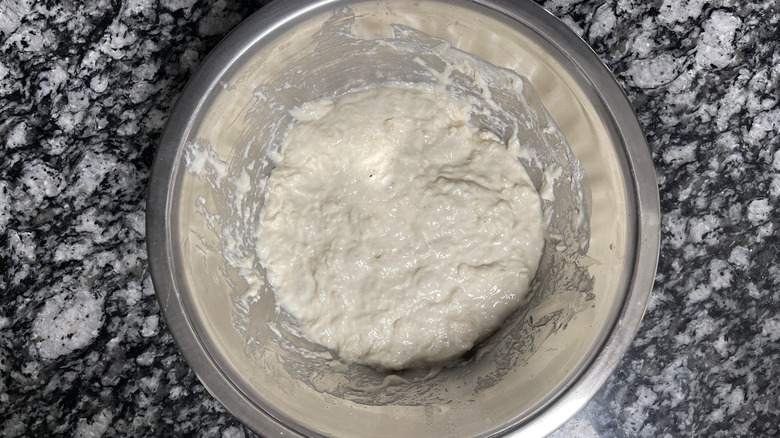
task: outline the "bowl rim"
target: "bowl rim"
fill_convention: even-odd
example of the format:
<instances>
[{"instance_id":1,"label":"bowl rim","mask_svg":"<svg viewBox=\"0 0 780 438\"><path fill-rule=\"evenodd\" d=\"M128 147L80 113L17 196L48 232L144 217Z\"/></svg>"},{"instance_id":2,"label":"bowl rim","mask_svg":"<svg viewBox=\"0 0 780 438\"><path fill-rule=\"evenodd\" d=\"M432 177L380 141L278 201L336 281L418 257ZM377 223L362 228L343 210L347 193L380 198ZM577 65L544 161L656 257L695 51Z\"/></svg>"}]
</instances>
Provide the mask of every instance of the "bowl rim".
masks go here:
<instances>
[{"instance_id":1,"label":"bowl rim","mask_svg":"<svg viewBox=\"0 0 780 438\"><path fill-rule=\"evenodd\" d=\"M165 321L181 353L206 389L233 415L255 432L263 436L300 435L270 413L258 408L228 377L208 352L184 305L175 265L171 223L178 164L182 157L184 143L205 101L233 63L251 48L298 17L359 3L362 0L275 0L253 14L239 25L211 51L187 83L174 106L159 141L149 179L146 209L146 243L153 286ZM633 184L633 193L640 216L629 210L627 218L635 220L635 253L628 285L628 290L617 319L600 351L580 376L542 411L521 423L512 425L502 431L511 436L543 436L552 432L583 408L612 374L628 350L639 327L651 294L658 261L660 245L660 201L653 162L646 139L627 96L613 75L590 46L547 10L529 0L459 0L453 3L485 7L529 28L554 44L589 81L609 112L623 145Z\"/></svg>"}]
</instances>

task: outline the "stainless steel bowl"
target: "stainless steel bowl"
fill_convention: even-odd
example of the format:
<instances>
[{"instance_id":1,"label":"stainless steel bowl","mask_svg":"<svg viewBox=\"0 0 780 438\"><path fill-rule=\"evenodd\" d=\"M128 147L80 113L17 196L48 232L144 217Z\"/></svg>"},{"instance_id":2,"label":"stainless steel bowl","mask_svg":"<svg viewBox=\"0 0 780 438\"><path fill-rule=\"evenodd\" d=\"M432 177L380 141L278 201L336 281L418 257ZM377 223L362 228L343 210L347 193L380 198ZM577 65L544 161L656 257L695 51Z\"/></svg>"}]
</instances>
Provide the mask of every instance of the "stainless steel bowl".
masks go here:
<instances>
[{"instance_id":1,"label":"stainless steel bowl","mask_svg":"<svg viewBox=\"0 0 780 438\"><path fill-rule=\"evenodd\" d=\"M532 2L440 0L377 2L327 0L311 2L295 0L270 4L241 24L207 58L183 91L162 136L151 175L147 215L147 242L155 289L167 323L181 351L207 389L241 421L263 436L495 436L541 436L554 430L584 406L618 364L639 325L651 291L658 255L660 206L654 172L647 145L625 95L598 57L563 24ZM278 328L292 324L288 316L275 310L273 295L264 282L262 269L252 257L251 241L262 204L262 179L272 169L266 137L281 129L271 104L264 107L261 84L271 83L283 75L306 75L308 71L291 69L300 59L317 58L324 65L339 59L316 44L324 22L350 8L352 31L366 39L392 36L392 23L405 25L446 41L497 66L509 68L526 77L566 138L584 170L590 226L587 250L547 248L531 302L510 317L505 325L460 366L433 372L415 370L391 374L337 363L315 347ZM360 68L333 75L292 100L334 93L346 77L351 87L361 83L366 72ZM246 176L246 162L255 162Z\"/></svg>"}]
</instances>

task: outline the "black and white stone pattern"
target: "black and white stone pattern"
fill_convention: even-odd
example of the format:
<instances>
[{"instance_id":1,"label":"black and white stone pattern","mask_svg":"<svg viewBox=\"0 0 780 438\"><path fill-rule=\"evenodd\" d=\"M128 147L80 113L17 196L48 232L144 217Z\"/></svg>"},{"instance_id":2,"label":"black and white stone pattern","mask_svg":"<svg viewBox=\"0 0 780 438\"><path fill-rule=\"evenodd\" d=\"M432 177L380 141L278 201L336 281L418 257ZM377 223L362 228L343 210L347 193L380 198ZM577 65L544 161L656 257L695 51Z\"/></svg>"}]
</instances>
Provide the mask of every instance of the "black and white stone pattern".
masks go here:
<instances>
[{"instance_id":1,"label":"black and white stone pattern","mask_svg":"<svg viewBox=\"0 0 780 438\"><path fill-rule=\"evenodd\" d=\"M266 2L211 0L86 0L82 2L0 0L0 430L3 436L176 436L241 437L253 435L206 392L180 355L162 319L150 279L145 244L145 200L149 171L158 138L176 97L197 66L224 35ZM625 88L646 133L656 167L663 216L660 264L652 297L639 333L616 372L586 408L553 435L583 437L780 436L780 257L778 200L780 189L780 3L773 0L742 1L730 0L552 0L540 3L588 42Z\"/></svg>"}]
</instances>

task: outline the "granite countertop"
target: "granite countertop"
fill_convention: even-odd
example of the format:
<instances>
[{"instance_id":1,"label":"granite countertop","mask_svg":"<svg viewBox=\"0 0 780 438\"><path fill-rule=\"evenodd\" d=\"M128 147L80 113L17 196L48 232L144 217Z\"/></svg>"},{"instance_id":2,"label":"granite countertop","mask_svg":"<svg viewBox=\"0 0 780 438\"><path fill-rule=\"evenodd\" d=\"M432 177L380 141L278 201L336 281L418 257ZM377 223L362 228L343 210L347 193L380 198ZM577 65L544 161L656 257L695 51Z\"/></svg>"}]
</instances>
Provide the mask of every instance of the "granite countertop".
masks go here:
<instances>
[{"instance_id":1,"label":"granite countertop","mask_svg":"<svg viewBox=\"0 0 780 438\"><path fill-rule=\"evenodd\" d=\"M224 35L265 2L230 2L223 0L87 0L80 7L64 1L0 0L0 331L0 428L5 436L128 436L183 435L237 437L252 435L206 392L180 355L162 319L150 278L144 239L146 186L156 144L173 102L195 68ZM661 256L656 283L641 329L618 369L594 399L554 436L647 437L682 436L780 436L780 280L777 208L780 191L780 5L776 1L694 0L553 0L542 3L591 45L624 86L648 138L656 167L663 211Z\"/></svg>"}]
</instances>

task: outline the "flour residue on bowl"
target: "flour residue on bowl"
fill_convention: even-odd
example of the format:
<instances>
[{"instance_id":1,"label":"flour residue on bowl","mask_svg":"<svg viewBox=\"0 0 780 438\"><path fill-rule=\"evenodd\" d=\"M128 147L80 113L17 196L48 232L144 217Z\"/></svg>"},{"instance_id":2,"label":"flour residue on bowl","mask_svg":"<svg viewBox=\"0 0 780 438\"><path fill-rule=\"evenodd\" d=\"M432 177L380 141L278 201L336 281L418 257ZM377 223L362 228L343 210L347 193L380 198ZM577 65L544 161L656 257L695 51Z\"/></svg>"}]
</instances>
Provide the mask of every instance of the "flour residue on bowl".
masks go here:
<instances>
[{"instance_id":1,"label":"flour residue on bowl","mask_svg":"<svg viewBox=\"0 0 780 438\"><path fill-rule=\"evenodd\" d=\"M238 140L228 147L216 147L220 138L196 138L186 144L187 171L202 178L212 187L212 193L199 199L196 209L208 222L217 239L196 236L226 260L225 279L233 287L234 325L247 339L247 353L260 363L278 362L288 374L324 392L365 404L400 403L416 404L429 400L446 399L447 382L462 382L466 367L455 367L432 375L411 370L397 374L415 385L382 386L388 374L364 366L346 365L333 358L329 351L306 338L295 317L276 301L256 249L256 234L263 211L269 175L280 162L284 139L303 116L300 110L305 103L333 101L356 90L390 84L434 86L468 104L468 123L478 130L490 132L507 153L523 165L536 191L541 194L539 200L545 231L545 248L527 305L514 313L492 338L478 346L474 355L463 359L467 364L481 356L485 377L474 383L474 392L498 382L503 374L535 353L545 338L565 325L593 299L586 269L576 264L576 258L587 251L589 231L586 197L582 186L583 172L576 157L526 79L507 69L499 68L453 47L447 42L402 25L393 26L393 38L361 39L352 33L355 16L348 9L335 14L315 36L312 50L289 60L275 79L257 86L242 119L233 123L241 130ZM381 395L354 389L383 387ZM532 315L546 324L529 323ZM531 311L544 308L545 316ZM504 357L495 357L498 352L508 352Z\"/></svg>"}]
</instances>

